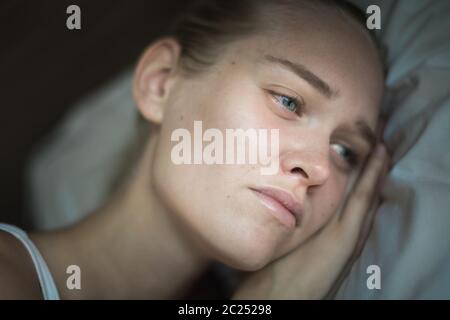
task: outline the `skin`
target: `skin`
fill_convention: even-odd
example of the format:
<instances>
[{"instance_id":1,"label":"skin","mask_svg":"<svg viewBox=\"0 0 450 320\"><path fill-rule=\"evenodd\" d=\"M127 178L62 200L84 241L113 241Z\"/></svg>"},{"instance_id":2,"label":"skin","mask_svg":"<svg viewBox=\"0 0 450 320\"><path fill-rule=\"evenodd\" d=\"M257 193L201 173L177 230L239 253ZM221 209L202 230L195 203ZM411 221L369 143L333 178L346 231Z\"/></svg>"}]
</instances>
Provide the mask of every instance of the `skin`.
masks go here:
<instances>
[{"instance_id":1,"label":"skin","mask_svg":"<svg viewBox=\"0 0 450 320\"><path fill-rule=\"evenodd\" d=\"M299 22L239 39L227 46L212 66L195 75L185 73L180 66L180 46L174 39L166 38L153 43L141 57L134 78L133 94L140 113L156 127L149 136L142 154L132 174L122 186L104 205L78 224L62 230L30 235L49 265L62 298L68 299L111 298L175 298L201 274L213 259L240 270L249 271L251 275L237 290L235 298L257 297L262 298L292 297L321 298L331 289L367 235L371 219L368 211L374 201L378 179L386 169L386 153L382 152L365 166L365 160L373 148L353 126L358 119L364 121L372 131L377 132L379 106L383 92L383 76L374 46L354 23L349 23L330 10L319 12L300 13ZM193 120L202 120L205 128L263 128L280 130L280 167L277 175L261 176L259 165L175 165L171 160L171 133L178 128L193 129ZM279 223L258 200L248 187L264 187L280 188L291 194L304 207L304 216L300 225L292 230ZM22 276L32 269L31 261L26 256L10 257L6 248L0 254L0 282L7 269L11 285L0 290L0 297L9 297L14 285L26 286L33 281ZM334 93L328 96L284 66L279 61L301 64L326 82ZM82 271L82 290L66 290L66 267L72 264L78 264ZM296 97L306 104L302 113L296 114L286 109L280 101L280 95ZM351 167L342 155L342 146L348 146L359 154L360 161L356 167ZM354 179L364 192L354 191L341 214L337 212L345 200L346 189ZM34 287L29 285L28 298L37 298L41 296L34 277ZM26 267L13 273L2 261L11 261ZM0 233L0 242L5 243L7 235ZM296 281L289 281L293 274L299 274ZM337 241L344 244L336 251Z\"/></svg>"}]
</instances>

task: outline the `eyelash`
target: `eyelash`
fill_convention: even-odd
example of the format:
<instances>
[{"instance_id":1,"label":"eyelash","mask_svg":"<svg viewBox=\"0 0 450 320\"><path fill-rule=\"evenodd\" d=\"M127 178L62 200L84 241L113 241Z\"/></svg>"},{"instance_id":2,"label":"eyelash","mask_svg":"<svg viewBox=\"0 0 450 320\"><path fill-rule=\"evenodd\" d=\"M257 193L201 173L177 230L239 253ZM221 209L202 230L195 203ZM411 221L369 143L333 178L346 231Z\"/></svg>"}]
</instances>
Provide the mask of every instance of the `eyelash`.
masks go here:
<instances>
[{"instance_id":1,"label":"eyelash","mask_svg":"<svg viewBox=\"0 0 450 320\"><path fill-rule=\"evenodd\" d=\"M273 91L269 91L270 93L275 99L279 105L289 112L297 114L301 114L304 107L304 103L299 99L285 94L281 94ZM343 147L349 155L347 157L341 156L348 164L352 170L359 165L360 160L358 155L352 149L345 146L339 143L339 146ZM294 111L284 104L283 103L287 99L296 105Z\"/></svg>"},{"instance_id":2,"label":"eyelash","mask_svg":"<svg viewBox=\"0 0 450 320\"><path fill-rule=\"evenodd\" d=\"M357 153L355 152L350 148L349 148L342 144L338 144L339 146L343 148L349 153L348 158L346 158L343 156L341 156L349 165L351 169L352 169L356 168L359 164L360 163L360 159Z\"/></svg>"},{"instance_id":3,"label":"eyelash","mask_svg":"<svg viewBox=\"0 0 450 320\"><path fill-rule=\"evenodd\" d=\"M298 114L302 114L301 113L304 107L304 103L298 98L293 97L288 95L282 94L277 93L273 91L269 91L270 93L281 106L289 112ZM289 109L289 107L283 104L282 101L283 98L286 98L290 100L296 105L294 110Z\"/></svg>"}]
</instances>

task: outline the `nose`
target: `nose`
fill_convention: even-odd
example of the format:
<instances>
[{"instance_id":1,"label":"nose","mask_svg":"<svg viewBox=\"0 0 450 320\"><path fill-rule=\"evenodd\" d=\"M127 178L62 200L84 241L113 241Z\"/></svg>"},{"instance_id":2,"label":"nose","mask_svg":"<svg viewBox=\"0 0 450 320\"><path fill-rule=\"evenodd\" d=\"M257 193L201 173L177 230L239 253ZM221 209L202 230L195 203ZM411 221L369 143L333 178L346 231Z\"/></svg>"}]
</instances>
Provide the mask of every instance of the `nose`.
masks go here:
<instances>
[{"instance_id":1,"label":"nose","mask_svg":"<svg viewBox=\"0 0 450 320\"><path fill-rule=\"evenodd\" d=\"M321 151L292 151L287 153L282 156L280 165L283 173L289 175L296 176L307 186L315 186L323 184L328 178L330 173L328 153Z\"/></svg>"}]
</instances>

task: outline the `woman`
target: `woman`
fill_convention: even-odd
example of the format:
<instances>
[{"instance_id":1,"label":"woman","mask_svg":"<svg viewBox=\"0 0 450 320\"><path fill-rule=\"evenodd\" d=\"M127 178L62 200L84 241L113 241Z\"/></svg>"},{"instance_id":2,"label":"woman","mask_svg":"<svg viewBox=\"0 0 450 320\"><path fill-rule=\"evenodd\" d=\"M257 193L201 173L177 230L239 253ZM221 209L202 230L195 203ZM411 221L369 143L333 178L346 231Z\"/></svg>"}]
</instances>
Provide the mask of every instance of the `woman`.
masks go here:
<instances>
[{"instance_id":1,"label":"woman","mask_svg":"<svg viewBox=\"0 0 450 320\"><path fill-rule=\"evenodd\" d=\"M365 241L378 200L378 188L388 166L386 151L377 140L379 108L383 92L383 68L375 43L351 6L339 1L210 1L198 2L191 12L177 23L171 35L152 43L142 56L135 72L133 93L139 112L150 126L138 164L122 187L100 208L74 226L53 232L30 234L30 242L19 230L3 227L8 232L0 232L0 298L34 298L49 297L69 299L112 298L173 298L182 296L186 288L215 260L248 274L235 290L234 298L323 298L332 293ZM278 130L277 174L261 175L261 164L176 164L173 160L173 132L181 127L191 131L195 121L201 121L204 128L214 128L222 132L235 128ZM81 271L81 290L69 290L66 284L69 265L78 265ZM16 237L36 247L28 250L42 253L42 261L32 261L22 243ZM43 267L40 277L36 276L35 265Z\"/></svg>"}]
</instances>

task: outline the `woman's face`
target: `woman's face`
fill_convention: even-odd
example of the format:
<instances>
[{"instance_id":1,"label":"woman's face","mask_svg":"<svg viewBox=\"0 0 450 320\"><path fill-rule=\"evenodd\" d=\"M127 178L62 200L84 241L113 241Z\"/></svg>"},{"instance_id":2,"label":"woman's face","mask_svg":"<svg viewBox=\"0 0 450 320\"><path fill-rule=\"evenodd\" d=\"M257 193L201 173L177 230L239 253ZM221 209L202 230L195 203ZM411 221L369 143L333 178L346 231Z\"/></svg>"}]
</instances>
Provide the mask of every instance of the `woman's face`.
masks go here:
<instances>
[{"instance_id":1,"label":"woman's face","mask_svg":"<svg viewBox=\"0 0 450 320\"><path fill-rule=\"evenodd\" d=\"M236 268L247 270L256 270L297 247L327 223L343 200L347 186L370 151L369 132L376 130L379 107L383 91L383 76L374 46L357 26L344 22L334 14L330 13L325 17L304 14L295 27L288 27L247 37L230 44L214 65L202 73L189 77L177 73L164 108L153 156L152 182L158 195L177 220L207 251L210 256ZM261 164L175 164L171 158L172 148L179 142L171 141L172 131L185 127L194 136L194 124L195 120L202 121L203 132L209 128L217 128L225 135L225 129L279 129L279 171L273 175L261 175ZM271 206L253 189L272 188L287 192L303 210L296 227L288 227L274 216ZM204 147L211 142L203 142Z\"/></svg>"}]
</instances>

